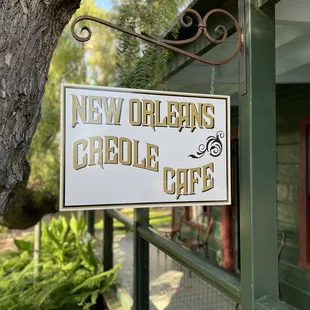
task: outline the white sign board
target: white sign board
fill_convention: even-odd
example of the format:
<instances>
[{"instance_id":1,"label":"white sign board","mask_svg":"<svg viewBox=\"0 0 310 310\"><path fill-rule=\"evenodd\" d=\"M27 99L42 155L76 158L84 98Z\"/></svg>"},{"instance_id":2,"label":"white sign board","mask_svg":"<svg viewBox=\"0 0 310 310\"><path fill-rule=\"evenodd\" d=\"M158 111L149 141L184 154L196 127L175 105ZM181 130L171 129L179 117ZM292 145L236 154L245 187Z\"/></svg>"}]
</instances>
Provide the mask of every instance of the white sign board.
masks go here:
<instances>
[{"instance_id":1,"label":"white sign board","mask_svg":"<svg viewBox=\"0 0 310 310\"><path fill-rule=\"evenodd\" d=\"M166 92L74 85L62 85L62 108L61 179L61 210L77 210L134 207L206 205L229 205L231 200L230 183L230 98L226 96Z\"/></svg>"}]
</instances>

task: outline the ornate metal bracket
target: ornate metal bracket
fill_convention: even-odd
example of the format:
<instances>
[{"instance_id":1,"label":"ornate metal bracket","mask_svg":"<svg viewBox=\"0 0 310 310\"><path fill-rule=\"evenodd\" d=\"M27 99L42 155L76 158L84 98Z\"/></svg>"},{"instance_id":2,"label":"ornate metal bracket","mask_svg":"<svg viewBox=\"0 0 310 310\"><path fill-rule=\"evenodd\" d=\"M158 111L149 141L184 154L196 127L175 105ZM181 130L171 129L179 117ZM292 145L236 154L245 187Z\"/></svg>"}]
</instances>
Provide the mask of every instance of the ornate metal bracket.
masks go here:
<instances>
[{"instance_id":1,"label":"ornate metal bracket","mask_svg":"<svg viewBox=\"0 0 310 310\"><path fill-rule=\"evenodd\" d=\"M132 30L129 30L101 19L95 17L84 15L76 18L72 24L71 29L72 34L75 39L80 42L86 42L90 40L92 35L92 32L90 28L86 26L82 27L81 32L87 31L87 35L84 37L75 32L75 27L79 22L87 20L96 22L135 37L156 45L186 56L205 64L214 65L221 65L229 62L235 58L239 53L239 91L242 96L246 93L246 71L244 45L244 35L241 30L244 26L244 13L243 8L244 4L244 0L239 0L239 15L240 25L238 22L230 13L222 9L214 9L210 11L202 18L198 12L192 9L188 8L183 11L179 17L179 21L183 28L197 27L196 33L190 38L182 40L169 40L162 38L153 37L144 33L138 33ZM231 20L236 30L238 39L236 48L233 54L229 57L225 59L216 61L207 60L198 55L186 51L178 47L195 41L203 34L210 43L215 45L223 43L228 38L228 31L226 27L222 25L218 25L214 30L214 34L217 38L212 37L208 30L208 18L215 13L223 14Z\"/></svg>"},{"instance_id":2,"label":"ornate metal bracket","mask_svg":"<svg viewBox=\"0 0 310 310\"><path fill-rule=\"evenodd\" d=\"M183 11L180 16L180 23L185 28L191 28L194 24L193 16L197 23L197 31L195 35L188 39L182 40L168 40L160 38L156 38L143 33L139 33L132 31L98 18L84 15L76 18L72 24L71 31L74 38L81 42L85 42L91 39L92 33L91 29L86 26L82 27L81 32L87 31L87 36L83 37L75 32L75 28L76 24L84 20L94 21L127 34L162 47L184 55L206 64L217 65L225 64L235 58L238 54L241 48L243 41L243 37L241 29L236 19L228 12L222 9L214 9L210 11L202 18L197 11L188 8ZM177 47L178 46L190 43L196 41L203 33L208 41L214 44L220 44L224 42L228 35L228 31L225 26L219 25L216 27L214 32L219 35L220 39L213 38L208 31L207 26L209 17L216 13L224 14L231 20L238 34L238 40L236 49L230 57L219 61L209 61L195 54L183 50Z\"/></svg>"}]
</instances>

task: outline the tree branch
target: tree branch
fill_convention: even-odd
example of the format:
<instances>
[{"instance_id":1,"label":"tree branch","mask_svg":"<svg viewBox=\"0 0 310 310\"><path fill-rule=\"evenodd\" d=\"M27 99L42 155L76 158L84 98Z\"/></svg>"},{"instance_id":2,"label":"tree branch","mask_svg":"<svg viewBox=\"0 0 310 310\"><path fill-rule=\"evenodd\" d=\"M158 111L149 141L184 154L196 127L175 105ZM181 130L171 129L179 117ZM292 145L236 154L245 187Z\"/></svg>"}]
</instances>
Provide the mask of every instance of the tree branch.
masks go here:
<instances>
[{"instance_id":1,"label":"tree branch","mask_svg":"<svg viewBox=\"0 0 310 310\"><path fill-rule=\"evenodd\" d=\"M35 225L44 215L57 212L57 208L58 202L56 197L48 193L37 191L27 188L28 181L30 173L30 167L27 161L25 161L24 172L23 177L23 181L18 183L10 195L10 200L11 204L7 211L0 219L0 225L2 225L12 229L26 229Z\"/></svg>"},{"instance_id":2,"label":"tree branch","mask_svg":"<svg viewBox=\"0 0 310 310\"><path fill-rule=\"evenodd\" d=\"M8 221L16 204L18 200L26 217L38 217L34 214L31 215L29 203L35 201L34 194L24 188L27 195L23 196L19 189L13 190L19 182L24 181L24 169L27 165L26 158L37 124L40 118L41 102L53 52L63 29L70 19L72 15L79 6L81 0L38 0L28 1L24 0L16 1L7 0L0 7L0 20L2 20L2 26L0 30L0 215L5 223L12 226ZM37 210L39 217L43 214Z\"/></svg>"}]
</instances>

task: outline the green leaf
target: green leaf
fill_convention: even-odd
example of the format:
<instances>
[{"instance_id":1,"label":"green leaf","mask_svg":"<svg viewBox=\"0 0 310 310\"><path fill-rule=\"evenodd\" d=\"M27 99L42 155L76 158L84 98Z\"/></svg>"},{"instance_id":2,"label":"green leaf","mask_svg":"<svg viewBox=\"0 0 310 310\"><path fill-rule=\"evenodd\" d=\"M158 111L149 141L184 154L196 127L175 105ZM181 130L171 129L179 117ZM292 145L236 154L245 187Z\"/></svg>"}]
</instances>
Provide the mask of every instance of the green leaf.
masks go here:
<instances>
[{"instance_id":1,"label":"green leaf","mask_svg":"<svg viewBox=\"0 0 310 310\"><path fill-rule=\"evenodd\" d=\"M98 267L98 260L96 256L95 255L90 242L89 241L87 248L87 252L89 259L90 262L93 267L94 271L94 273L97 273Z\"/></svg>"},{"instance_id":2,"label":"green leaf","mask_svg":"<svg viewBox=\"0 0 310 310\"><path fill-rule=\"evenodd\" d=\"M79 217L77 221L78 223L77 222L78 228L78 232L80 233L79 236L80 236L86 232L86 224L84 218L85 217Z\"/></svg>"},{"instance_id":3,"label":"green leaf","mask_svg":"<svg viewBox=\"0 0 310 310\"><path fill-rule=\"evenodd\" d=\"M4 302L13 298L16 296L17 296L21 293L18 292L16 292L14 293L5 295L5 296L0 297L0 304L4 304Z\"/></svg>"},{"instance_id":4,"label":"green leaf","mask_svg":"<svg viewBox=\"0 0 310 310\"><path fill-rule=\"evenodd\" d=\"M19 251L28 251L26 252L31 253L33 250L33 243L26 241L22 240L14 239L14 243L16 247L17 247Z\"/></svg>"},{"instance_id":5,"label":"green leaf","mask_svg":"<svg viewBox=\"0 0 310 310\"><path fill-rule=\"evenodd\" d=\"M99 296L99 290L95 290L97 291L92 292L91 297L91 301L92 305L96 304L96 302Z\"/></svg>"},{"instance_id":6,"label":"green leaf","mask_svg":"<svg viewBox=\"0 0 310 310\"><path fill-rule=\"evenodd\" d=\"M63 230L60 237L60 241L62 245L64 244L68 235L70 227L69 226L66 219L63 217L61 217L61 221L63 229Z\"/></svg>"},{"instance_id":7,"label":"green leaf","mask_svg":"<svg viewBox=\"0 0 310 310\"><path fill-rule=\"evenodd\" d=\"M76 270L80 267L80 263L81 261L80 257L77 257L76 261L74 263L74 261L67 264L62 267L62 269L66 272L71 272L69 273L74 274Z\"/></svg>"},{"instance_id":8,"label":"green leaf","mask_svg":"<svg viewBox=\"0 0 310 310\"><path fill-rule=\"evenodd\" d=\"M94 265L93 267L91 259L87 256L87 252L82 249L82 247L79 248L79 253L83 263L85 267L92 271L94 270Z\"/></svg>"},{"instance_id":9,"label":"green leaf","mask_svg":"<svg viewBox=\"0 0 310 310\"><path fill-rule=\"evenodd\" d=\"M60 242L56 237L52 231L47 228L46 231L46 233L48 237L50 240L51 241L53 242L58 249L61 249L61 244Z\"/></svg>"},{"instance_id":10,"label":"green leaf","mask_svg":"<svg viewBox=\"0 0 310 310\"><path fill-rule=\"evenodd\" d=\"M67 286L68 286L68 280L62 278L62 282L58 281L56 281L48 286L45 287L36 297L36 301L38 305L38 306L42 306L43 304L46 300L53 292L57 290L58 291Z\"/></svg>"},{"instance_id":11,"label":"green leaf","mask_svg":"<svg viewBox=\"0 0 310 310\"><path fill-rule=\"evenodd\" d=\"M75 236L79 235L78 234L78 224L76 218L73 216L72 215L70 222L70 227Z\"/></svg>"},{"instance_id":12,"label":"green leaf","mask_svg":"<svg viewBox=\"0 0 310 310\"><path fill-rule=\"evenodd\" d=\"M112 275L115 274L115 270L114 268L110 270L109 270L94 276L87 279L82 283L72 290L71 293L75 293L76 292L83 288L84 289L89 288L91 289L95 287L100 287L102 280L103 280Z\"/></svg>"}]
</instances>

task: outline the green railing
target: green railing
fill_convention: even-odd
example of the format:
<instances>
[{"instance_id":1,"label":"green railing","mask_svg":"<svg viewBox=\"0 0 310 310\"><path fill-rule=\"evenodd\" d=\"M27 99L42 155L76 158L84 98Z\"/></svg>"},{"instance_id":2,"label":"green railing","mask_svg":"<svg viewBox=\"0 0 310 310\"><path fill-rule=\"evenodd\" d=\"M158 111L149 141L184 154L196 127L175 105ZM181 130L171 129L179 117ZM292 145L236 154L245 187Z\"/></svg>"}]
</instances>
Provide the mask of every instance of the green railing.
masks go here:
<instances>
[{"instance_id":1,"label":"green railing","mask_svg":"<svg viewBox=\"0 0 310 310\"><path fill-rule=\"evenodd\" d=\"M161 251L211 285L237 303L236 309L241 302L242 293L240 279L234 275L219 268L211 264L206 260L183 248L176 243L167 239L160 235L148 225L149 221L149 209L136 209L134 220L116 210L109 210L104 212L104 250L103 255L104 265L107 270L113 266L113 219L116 219L124 225L129 230L133 231L134 235L134 243L133 290L134 293L133 300L135 310L147 310L149 303L149 244L151 244ZM275 298L266 296L256 301L255 308L258 310L289 310L296 309Z\"/></svg>"},{"instance_id":2,"label":"green railing","mask_svg":"<svg viewBox=\"0 0 310 310\"><path fill-rule=\"evenodd\" d=\"M181 247L177 244L165 238L146 226L140 226L138 229L139 234L147 241L155 246L185 267L193 272L204 280L212 285L236 302L240 302L240 280L236 277L223 270L212 265L205 260L195 255L191 252Z\"/></svg>"}]
</instances>

